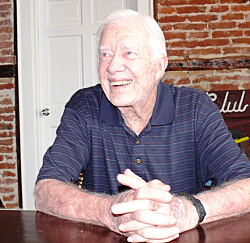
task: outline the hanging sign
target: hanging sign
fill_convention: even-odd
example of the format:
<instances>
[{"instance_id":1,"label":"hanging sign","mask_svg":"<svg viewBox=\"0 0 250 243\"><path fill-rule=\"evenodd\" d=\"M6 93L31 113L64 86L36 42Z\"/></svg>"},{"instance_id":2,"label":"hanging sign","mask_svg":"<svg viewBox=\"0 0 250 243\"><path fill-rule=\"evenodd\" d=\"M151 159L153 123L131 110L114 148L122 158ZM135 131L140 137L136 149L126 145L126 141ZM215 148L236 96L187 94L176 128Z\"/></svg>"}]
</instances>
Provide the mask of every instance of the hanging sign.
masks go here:
<instances>
[{"instance_id":1,"label":"hanging sign","mask_svg":"<svg viewBox=\"0 0 250 243\"><path fill-rule=\"evenodd\" d=\"M219 108L221 113L224 118L231 117L250 117L250 90L231 90L229 91L213 91L207 92L207 93L212 100Z\"/></svg>"}]
</instances>

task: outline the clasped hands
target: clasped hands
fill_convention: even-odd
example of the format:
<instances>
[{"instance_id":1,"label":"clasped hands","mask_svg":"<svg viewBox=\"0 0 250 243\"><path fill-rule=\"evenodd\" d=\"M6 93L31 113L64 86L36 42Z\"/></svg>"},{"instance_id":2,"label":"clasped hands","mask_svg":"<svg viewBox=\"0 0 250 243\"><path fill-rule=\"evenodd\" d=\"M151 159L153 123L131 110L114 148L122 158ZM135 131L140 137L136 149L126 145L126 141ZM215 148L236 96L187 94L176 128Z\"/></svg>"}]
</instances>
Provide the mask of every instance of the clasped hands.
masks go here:
<instances>
[{"instance_id":1,"label":"clasped hands","mask_svg":"<svg viewBox=\"0 0 250 243\"><path fill-rule=\"evenodd\" d=\"M183 206L182 200L172 196L170 193L170 186L164 184L158 180L153 180L147 183L141 178L133 173L131 170L127 169L124 173L117 176L117 180L122 184L131 188L132 189L120 194L111 209L116 226L119 227L119 231L127 236L129 242L168 242L178 237L182 227L181 223L177 223L177 218L181 212Z\"/></svg>"}]
</instances>

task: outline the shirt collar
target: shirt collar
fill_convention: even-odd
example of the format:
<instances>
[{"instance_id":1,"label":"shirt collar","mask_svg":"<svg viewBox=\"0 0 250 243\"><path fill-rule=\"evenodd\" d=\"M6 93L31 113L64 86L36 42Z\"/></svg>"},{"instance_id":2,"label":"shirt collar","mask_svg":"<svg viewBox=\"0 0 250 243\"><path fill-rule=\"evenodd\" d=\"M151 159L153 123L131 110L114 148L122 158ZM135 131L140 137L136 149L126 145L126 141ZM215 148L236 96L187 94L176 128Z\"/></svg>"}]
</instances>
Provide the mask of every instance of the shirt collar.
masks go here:
<instances>
[{"instance_id":1,"label":"shirt collar","mask_svg":"<svg viewBox=\"0 0 250 243\"><path fill-rule=\"evenodd\" d=\"M153 114L150 120L152 126L153 125L164 125L173 122L175 117L175 111L173 95L169 85L160 81L157 88L157 95L156 104L154 108ZM100 119L106 123L116 126L123 126L123 119L120 112L118 108L112 105L105 95L102 91L102 96L100 108Z\"/></svg>"}]
</instances>

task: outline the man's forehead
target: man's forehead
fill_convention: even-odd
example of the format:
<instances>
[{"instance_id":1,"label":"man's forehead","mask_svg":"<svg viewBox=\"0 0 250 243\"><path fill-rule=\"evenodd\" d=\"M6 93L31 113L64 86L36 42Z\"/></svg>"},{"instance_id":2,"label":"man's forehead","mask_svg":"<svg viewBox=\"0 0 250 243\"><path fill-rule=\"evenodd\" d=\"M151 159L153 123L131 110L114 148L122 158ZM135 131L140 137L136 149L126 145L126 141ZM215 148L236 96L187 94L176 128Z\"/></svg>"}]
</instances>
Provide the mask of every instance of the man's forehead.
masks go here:
<instances>
[{"instance_id":1,"label":"man's forehead","mask_svg":"<svg viewBox=\"0 0 250 243\"><path fill-rule=\"evenodd\" d=\"M144 28L139 27L127 24L124 24L120 25L108 25L104 31L101 38L100 43L100 49L102 49L102 46L106 44L114 42L118 42L122 43L127 47L134 46L136 42L141 41L146 39L149 35L146 29Z\"/></svg>"}]
</instances>

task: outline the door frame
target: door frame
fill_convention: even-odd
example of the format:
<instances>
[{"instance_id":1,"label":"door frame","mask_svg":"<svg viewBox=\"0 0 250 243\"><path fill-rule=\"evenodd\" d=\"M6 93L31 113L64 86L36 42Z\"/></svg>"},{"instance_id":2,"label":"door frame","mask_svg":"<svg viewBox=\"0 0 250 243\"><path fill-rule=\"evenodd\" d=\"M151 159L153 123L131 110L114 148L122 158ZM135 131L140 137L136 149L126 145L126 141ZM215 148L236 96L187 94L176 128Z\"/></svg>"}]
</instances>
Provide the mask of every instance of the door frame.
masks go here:
<instances>
[{"instance_id":1,"label":"door frame","mask_svg":"<svg viewBox=\"0 0 250 243\"><path fill-rule=\"evenodd\" d=\"M19 100L20 146L22 194L23 209L30 210L35 210L34 195L35 183L37 175L39 171L39 160L41 159L40 142L39 144L40 138L39 131L40 127L39 94L38 84L39 80L38 74L39 72L38 57L38 1L42 0L21 0L17 2L17 32L18 54L18 70ZM147 4L145 4L145 0L137 0L139 12L147 13L153 16L153 0L147 0Z\"/></svg>"}]
</instances>

